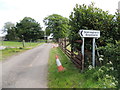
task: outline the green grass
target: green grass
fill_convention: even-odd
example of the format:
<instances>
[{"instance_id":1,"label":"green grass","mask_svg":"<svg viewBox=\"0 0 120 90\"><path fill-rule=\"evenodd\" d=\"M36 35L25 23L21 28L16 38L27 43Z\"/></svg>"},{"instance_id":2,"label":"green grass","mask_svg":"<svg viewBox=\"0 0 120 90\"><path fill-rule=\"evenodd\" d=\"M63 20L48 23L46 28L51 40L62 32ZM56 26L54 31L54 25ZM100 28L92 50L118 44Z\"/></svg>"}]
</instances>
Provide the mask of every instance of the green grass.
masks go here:
<instances>
[{"instance_id":1,"label":"green grass","mask_svg":"<svg viewBox=\"0 0 120 90\"><path fill-rule=\"evenodd\" d=\"M3 50L0 50L0 61L3 60L7 59L8 57L16 54L19 52L22 52L26 50L32 49L32 48L42 44L45 42L39 43L28 43L30 42L25 43L25 47L22 46L22 42L18 42L8 41L2 41L4 42L0 42L0 45L5 46L7 46L7 48Z\"/></svg>"},{"instance_id":2,"label":"green grass","mask_svg":"<svg viewBox=\"0 0 120 90\"><path fill-rule=\"evenodd\" d=\"M18 42L10 41L0 41L0 42L2 46L13 47L23 47L23 46L22 42ZM36 43L32 42L31 43L29 42L25 42L25 47L33 47L37 45L39 44L35 42Z\"/></svg>"},{"instance_id":3,"label":"green grass","mask_svg":"<svg viewBox=\"0 0 120 90\"><path fill-rule=\"evenodd\" d=\"M3 50L0 50L0 54L1 52L0 57L0 61L3 60L7 59L8 57L18 53L18 52L22 52L23 51L28 50L28 48L7 48Z\"/></svg>"},{"instance_id":4,"label":"green grass","mask_svg":"<svg viewBox=\"0 0 120 90\"><path fill-rule=\"evenodd\" d=\"M109 85L114 81L110 81L113 79L109 78L101 78L100 80L100 76L102 76L98 74L101 74L97 71L99 71L99 67L94 69L94 68L90 70L85 70L82 74L73 64L61 50L60 48L52 48L50 52L49 64L48 73L48 87L51 88L113 88L116 86L112 85L113 86ZM58 72L55 58L55 55L58 55L61 62L64 68L65 66L66 70L62 72Z\"/></svg>"},{"instance_id":5,"label":"green grass","mask_svg":"<svg viewBox=\"0 0 120 90\"><path fill-rule=\"evenodd\" d=\"M49 81L48 86L51 88L63 88L61 87L67 88L68 86L68 88L73 86L74 88L75 82L73 85L74 79L71 83L71 77L77 74L75 73L78 72L78 71L71 62L69 59L68 61L68 59L62 52L59 48L55 49L57 48L52 48L50 54L49 65L48 72L49 70L48 79ZM58 72L55 58L55 55L58 55L61 62L64 68L65 66L66 70L67 71L62 72ZM70 68L73 67L72 69Z\"/></svg>"}]
</instances>

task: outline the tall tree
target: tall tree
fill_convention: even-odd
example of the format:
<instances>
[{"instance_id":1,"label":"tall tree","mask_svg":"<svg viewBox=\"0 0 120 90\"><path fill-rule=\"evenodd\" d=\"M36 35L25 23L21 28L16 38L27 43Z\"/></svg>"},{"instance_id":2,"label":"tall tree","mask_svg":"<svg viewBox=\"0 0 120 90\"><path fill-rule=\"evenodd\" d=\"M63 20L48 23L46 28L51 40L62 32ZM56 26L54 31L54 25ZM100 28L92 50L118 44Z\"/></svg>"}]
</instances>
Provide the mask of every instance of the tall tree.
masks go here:
<instances>
[{"instance_id":1,"label":"tall tree","mask_svg":"<svg viewBox=\"0 0 120 90\"><path fill-rule=\"evenodd\" d=\"M43 32L41 27L40 24L30 17L25 17L25 18L18 23L17 22L16 29L16 33L17 33L20 40L24 39L26 41L30 41L30 40L34 41L44 36L44 32Z\"/></svg>"},{"instance_id":2,"label":"tall tree","mask_svg":"<svg viewBox=\"0 0 120 90\"><path fill-rule=\"evenodd\" d=\"M9 30L13 27L16 26L11 22L6 22L4 25L4 27L2 31L3 31L3 33L7 32Z\"/></svg>"},{"instance_id":3,"label":"tall tree","mask_svg":"<svg viewBox=\"0 0 120 90\"><path fill-rule=\"evenodd\" d=\"M7 32L6 39L11 41L15 41L19 40L18 36L17 38L16 27L11 27L11 28L7 30Z\"/></svg>"},{"instance_id":4,"label":"tall tree","mask_svg":"<svg viewBox=\"0 0 120 90\"><path fill-rule=\"evenodd\" d=\"M4 32L2 33L7 33L6 38L8 40L15 40L16 39L16 35L15 26L12 22L6 22L4 25L4 27L2 31Z\"/></svg>"},{"instance_id":5,"label":"tall tree","mask_svg":"<svg viewBox=\"0 0 120 90\"><path fill-rule=\"evenodd\" d=\"M53 14L49 16L44 19L43 22L45 23L46 27L46 31L47 35L50 35L50 33L53 33L53 38L57 40L60 38L63 38L68 36L69 28L69 24L68 26L69 20L68 19L60 15L56 14Z\"/></svg>"}]
</instances>

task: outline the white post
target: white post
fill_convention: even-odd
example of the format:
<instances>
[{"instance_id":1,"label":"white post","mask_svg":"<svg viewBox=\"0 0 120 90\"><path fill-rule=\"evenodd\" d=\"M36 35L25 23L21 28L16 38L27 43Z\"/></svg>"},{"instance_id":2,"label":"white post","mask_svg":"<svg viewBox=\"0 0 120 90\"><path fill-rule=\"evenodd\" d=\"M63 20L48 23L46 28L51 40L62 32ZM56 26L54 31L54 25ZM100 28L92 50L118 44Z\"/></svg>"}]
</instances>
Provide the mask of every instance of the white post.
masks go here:
<instances>
[{"instance_id":1,"label":"white post","mask_svg":"<svg viewBox=\"0 0 120 90\"><path fill-rule=\"evenodd\" d=\"M82 42L83 40L82 45L82 51L81 49L82 53L84 59L84 40L86 39L82 38Z\"/></svg>"},{"instance_id":2,"label":"white post","mask_svg":"<svg viewBox=\"0 0 120 90\"><path fill-rule=\"evenodd\" d=\"M85 38L82 38L82 42L83 40L82 44L82 48L81 49L83 58L82 59L82 73L84 69L84 44Z\"/></svg>"},{"instance_id":3,"label":"white post","mask_svg":"<svg viewBox=\"0 0 120 90\"><path fill-rule=\"evenodd\" d=\"M94 68L95 66L95 38L93 38L93 46L92 57L92 61L93 63L92 62Z\"/></svg>"}]
</instances>

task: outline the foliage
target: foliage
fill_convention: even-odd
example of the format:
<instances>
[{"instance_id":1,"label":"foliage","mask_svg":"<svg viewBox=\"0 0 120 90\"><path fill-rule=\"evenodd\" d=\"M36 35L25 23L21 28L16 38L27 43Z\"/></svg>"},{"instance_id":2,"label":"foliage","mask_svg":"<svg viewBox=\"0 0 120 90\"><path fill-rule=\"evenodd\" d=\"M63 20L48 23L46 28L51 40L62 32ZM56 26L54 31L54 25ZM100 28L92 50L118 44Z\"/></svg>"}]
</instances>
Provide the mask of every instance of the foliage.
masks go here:
<instances>
[{"instance_id":1,"label":"foliage","mask_svg":"<svg viewBox=\"0 0 120 90\"><path fill-rule=\"evenodd\" d=\"M59 38L63 38L67 37L69 32L68 19L60 15L56 14L53 14L49 16L44 19L44 22L46 26L46 34L49 35L51 34L49 33L53 33L53 35L54 39L58 40Z\"/></svg>"},{"instance_id":2,"label":"foliage","mask_svg":"<svg viewBox=\"0 0 120 90\"><path fill-rule=\"evenodd\" d=\"M94 6L94 3L92 3L92 4L88 6L83 4L84 5L79 5L77 4L75 8L74 7L73 11L69 17L70 18L69 22L70 26L70 32L69 39L71 40L71 44L74 51L75 49L75 48L79 50L81 50L81 44L76 43L72 43L76 40L80 40L81 38L79 34L78 35L79 30L83 29L86 30L100 30L101 37L98 39L96 39L96 43L98 47L102 47L101 46L105 47L108 43L112 43L114 45L120 40L119 35L120 37L120 13L116 12L116 14L114 15L109 14L109 12L108 11L104 11L101 9ZM90 65L92 60L91 61L91 57L90 59L89 56L92 57L89 55L93 55L88 51L92 51L92 39L90 38L85 38L85 66L89 66ZM116 51L114 51L113 52L115 52L114 54L114 56L112 52L112 50L114 50L114 48L111 48L111 51L107 52L106 52L108 56L106 57L107 59L110 54L111 56L112 54L114 58L116 53ZM115 58L111 60L117 61L118 59L119 58ZM103 62L107 62L109 60L105 59L104 59L105 61ZM117 48L116 48L116 49L120 50ZM103 52L104 54L106 53L104 52ZM109 50L108 47L107 49ZM89 62L90 60L90 64ZM112 53L109 53L110 52Z\"/></svg>"},{"instance_id":3,"label":"foliage","mask_svg":"<svg viewBox=\"0 0 120 90\"><path fill-rule=\"evenodd\" d=\"M6 33L7 32L6 38L9 40L15 40L16 37L15 26L12 22L6 22L4 25L3 33Z\"/></svg>"},{"instance_id":4,"label":"foliage","mask_svg":"<svg viewBox=\"0 0 120 90\"><path fill-rule=\"evenodd\" d=\"M8 30L15 26L12 22L6 22L4 25L3 33L7 32Z\"/></svg>"},{"instance_id":5,"label":"foliage","mask_svg":"<svg viewBox=\"0 0 120 90\"><path fill-rule=\"evenodd\" d=\"M15 41L19 40L19 39L17 35L16 29L17 28L13 27L7 30L7 32L6 39L11 41Z\"/></svg>"},{"instance_id":6,"label":"foliage","mask_svg":"<svg viewBox=\"0 0 120 90\"><path fill-rule=\"evenodd\" d=\"M40 24L33 19L29 17L25 17L24 19L23 17L23 21L22 19L18 24L17 22L16 26L11 28L7 30L7 34L8 33L6 37L7 40L11 40L22 41L24 39L26 41L34 41L43 37L44 37L44 32L43 32L41 27Z\"/></svg>"},{"instance_id":7,"label":"foliage","mask_svg":"<svg viewBox=\"0 0 120 90\"><path fill-rule=\"evenodd\" d=\"M33 19L29 17L25 17L22 21L19 22L21 23L17 23L16 27L16 31L18 34L18 36L21 40L22 38L26 41L30 41L30 40L34 41L42 37L43 37L44 34L42 30L41 32L42 27L41 29L40 24Z\"/></svg>"},{"instance_id":8,"label":"foliage","mask_svg":"<svg viewBox=\"0 0 120 90\"><path fill-rule=\"evenodd\" d=\"M110 43L106 45L108 46L103 47L99 47L99 49L97 50L99 50L102 55L103 53L104 58L103 56L103 64L105 65L110 62L111 63L114 70L110 72L112 73L111 74L115 75L114 76L118 81L118 86L120 89L120 71L119 73L120 67L120 41L118 42L116 42L115 46L114 44L110 44Z\"/></svg>"},{"instance_id":9,"label":"foliage","mask_svg":"<svg viewBox=\"0 0 120 90\"><path fill-rule=\"evenodd\" d=\"M119 25L118 24L119 21L115 18L117 18L117 15L112 15L110 14L106 11L104 11L101 9L94 7L94 6L93 2L92 4L88 6L83 4L84 5L79 5L77 4L75 8L74 7L73 11L69 17L70 18L70 22L69 20L71 26L70 30L70 34L69 37L72 41L81 39L79 34L78 33L80 29L89 30L99 30L101 31L101 35L100 39L97 40L97 44L100 46L106 45L108 42L115 43L115 40L119 40L118 36L120 36L120 34L118 28ZM86 38L85 43L91 42L91 39L87 39ZM75 45L73 46L77 47L81 47L79 46ZM86 48L88 49L92 46L88 47ZM87 46L89 46L88 44Z\"/></svg>"},{"instance_id":10,"label":"foliage","mask_svg":"<svg viewBox=\"0 0 120 90\"><path fill-rule=\"evenodd\" d=\"M106 88L115 88L116 87L118 83L114 76L109 73L114 70L113 69L113 68L111 64L109 62L107 66L105 66L94 68L91 66L89 66L89 69L84 72L84 77L87 79L91 78L95 81L99 82L98 85L99 87Z\"/></svg>"}]
</instances>

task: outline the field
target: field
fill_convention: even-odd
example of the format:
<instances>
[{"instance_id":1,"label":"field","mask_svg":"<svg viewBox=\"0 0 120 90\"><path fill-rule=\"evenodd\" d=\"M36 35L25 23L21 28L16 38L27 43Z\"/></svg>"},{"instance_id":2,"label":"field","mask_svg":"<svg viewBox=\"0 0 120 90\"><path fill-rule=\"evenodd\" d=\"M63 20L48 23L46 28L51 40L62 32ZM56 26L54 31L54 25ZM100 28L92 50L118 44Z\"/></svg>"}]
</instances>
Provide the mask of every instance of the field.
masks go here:
<instances>
[{"instance_id":1,"label":"field","mask_svg":"<svg viewBox=\"0 0 120 90\"><path fill-rule=\"evenodd\" d=\"M104 72L103 70L107 69L107 68L103 66L104 67L100 67L94 68L90 67L89 70L84 70L84 71L82 74L81 71L76 68L66 55L62 52L60 48L52 48L50 52L49 64L48 73L48 87L51 88L115 88L115 84L113 80L113 77L108 75L106 75L106 71ZM59 72L58 73L55 57L55 55L58 55L60 60L62 64L65 69L65 71Z\"/></svg>"},{"instance_id":2,"label":"field","mask_svg":"<svg viewBox=\"0 0 120 90\"><path fill-rule=\"evenodd\" d=\"M25 42L25 46L24 48L22 42L18 42L8 41L3 41L1 42L0 40L0 46L4 46L7 48L3 50L0 50L0 61L3 60L7 59L8 57L18 53L18 52L22 52L26 50L31 49L34 47L44 43L45 42L40 43L34 42L35 43L31 42L32 43L28 42Z\"/></svg>"},{"instance_id":3,"label":"field","mask_svg":"<svg viewBox=\"0 0 120 90\"><path fill-rule=\"evenodd\" d=\"M2 46L13 47L23 47L23 46L22 42L18 42L8 41L3 41L1 42L0 42ZM39 44L37 43L30 42L32 43L28 42L25 42L25 47L33 47L37 45Z\"/></svg>"}]
</instances>

